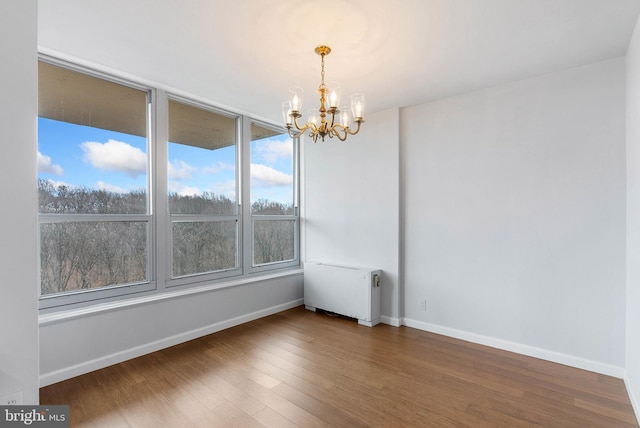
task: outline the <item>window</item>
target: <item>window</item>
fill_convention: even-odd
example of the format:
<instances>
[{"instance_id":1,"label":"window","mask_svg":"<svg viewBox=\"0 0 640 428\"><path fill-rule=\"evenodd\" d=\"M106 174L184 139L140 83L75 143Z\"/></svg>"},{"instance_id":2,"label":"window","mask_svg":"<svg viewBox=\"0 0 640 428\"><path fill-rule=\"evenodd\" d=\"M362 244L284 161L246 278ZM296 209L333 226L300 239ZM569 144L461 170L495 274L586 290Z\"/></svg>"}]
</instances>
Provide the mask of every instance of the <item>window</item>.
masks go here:
<instances>
[{"instance_id":1,"label":"window","mask_svg":"<svg viewBox=\"0 0 640 428\"><path fill-rule=\"evenodd\" d=\"M62 295L80 295L88 291L128 286L117 293L136 291L134 285L150 284L150 222L148 195L148 146L147 133L148 91L43 62L39 62L38 168L40 265L40 292L46 306L54 303L46 299ZM93 293L93 297L105 296Z\"/></svg>"},{"instance_id":2,"label":"window","mask_svg":"<svg viewBox=\"0 0 640 428\"><path fill-rule=\"evenodd\" d=\"M299 265L298 162L297 141L292 141L282 129L200 103L168 94L160 88L150 88L44 57L39 62L38 158L40 307L50 308L100 299L118 299L137 292L160 293L171 287L192 286L268 270L294 267Z\"/></svg>"},{"instance_id":3,"label":"window","mask_svg":"<svg viewBox=\"0 0 640 428\"><path fill-rule=\"evenodd\" d=\"M199 274L231 271L240 268L239 253L239 214L237 198L237 143L237 119L200 107L169 99L168 104L169 141L168 145L167 184L172 246L171 263L171 279Z\"/></svg>"},{"instance_id":4,"label":"window","mask_svg":"<svg viewBox=\"0 0 640 428\"><path fill-rule=\"evenodd\" d=\"M294 142L286 133L252 122L251 127L250 162L250 198L251 208L250 213L252 237L251 247L252 251L251 266L261 268L293 262L297 259L298 228L296 175L297 153Z\"/></svg>"}]
</instances>

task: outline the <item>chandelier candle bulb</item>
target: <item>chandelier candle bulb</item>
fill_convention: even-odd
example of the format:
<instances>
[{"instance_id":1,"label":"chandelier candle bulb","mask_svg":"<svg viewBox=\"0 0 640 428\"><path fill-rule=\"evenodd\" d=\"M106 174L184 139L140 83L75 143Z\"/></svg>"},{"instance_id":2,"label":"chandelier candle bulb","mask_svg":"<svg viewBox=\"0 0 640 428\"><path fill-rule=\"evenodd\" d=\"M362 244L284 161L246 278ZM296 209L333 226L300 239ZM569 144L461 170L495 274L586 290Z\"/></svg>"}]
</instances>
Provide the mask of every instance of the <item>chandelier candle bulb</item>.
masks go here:
<instances>
[{"instance_id":1,"label":"chandelier candle bulb","mask_svg":"<svg viewBox=\"0 0 640 428\"><path fill-rule=\"evenodd\" d=\"M337 109L339 105L340 99L340 85L336 82L330 82L326 84L326 90L328 94L328 100L329 108L332 109L334 108Z\"/></svg>"},{"instance_id":2,"label":"chandelier candle bulb","mask_svg":"<svg viewBox=\"0 0 640 428\"><path fill-rule=\"evenodd\" d=\"M319 112L316 110L310 110L309 113L309 117L308 122L313 125L316 126L318 125L318 120Z\"/></svg>"},{"instance_id":3,"label":"chandelier candle bulb","mask_svg":"<svg viewBox=\"0 0 640 428\"><path fill-rule=\"evenodd\" d=\"M341 111L340 115L341 119L341 125L346 128L349 124L349 114L346 108L342 107L341 107L340 111Z\"/></svg>"},{"instance_id":4,"label":"chandelier candle bulb","mask_svg":"<svg viewBox=\"0 0 640 428\"><path fill-rule=\"evenodd\" d=\"M361 119L363 116L364 107L365 103L364 96L363 94L353 94L352 96L351 94L352 110L353 114L356 119Z\"/></svg>"},{"instance_id":5,"label":"chandelier candle bulb","mask_svg":"<svg viewBox=\"0 0 640 428\"><path fill-rule=\"evenodd\" d=\"M292 112L300 112L302 107L303 95L303 89L299 87L295 86L288 89L291 94L291 98L290 105Z\"/></svg>"},{"instance_id":6,"label":"chandelier candle bulb","mask_svg":"<svg viewBox=\"0 0 640 428\"><path fill-rule=\"evenodd\" d=\"M291 114L292 110L290 106L292 104L288 101L282 103L282 112L284 121L287 126L290 126L292 122L291 118Z\"/></svg>"},{"instance_id":7,"label":"chandelier candle bulb","mask_svg":"<svg viewBox=\"0 0 640 428\"><path fill-rule=\"evenodd\" d=\"M363 122L364 104L364 95L360 94L351 95L351 110L354 117L355 129L351 129L349 125L351 118L346 108L339 109L340 99L340 86L335 81L325 85L324 57L332 51L328 46L322 45L315 48L315 52L321 57L321 83L317 90L320 96L320 106L318 110L310 111L309 120L301 126L298 120L301 116L302 98L303 89L299 87L290 87L291 98L287 106L283 103L283 117L289 136L294 139L300 137L305 131L309 131L309 135L315 143L319 137L323 142L326 136L330 138L335 137L344 142L348 135L354 135L358 133Z\"/></svg>"}]
</instances>

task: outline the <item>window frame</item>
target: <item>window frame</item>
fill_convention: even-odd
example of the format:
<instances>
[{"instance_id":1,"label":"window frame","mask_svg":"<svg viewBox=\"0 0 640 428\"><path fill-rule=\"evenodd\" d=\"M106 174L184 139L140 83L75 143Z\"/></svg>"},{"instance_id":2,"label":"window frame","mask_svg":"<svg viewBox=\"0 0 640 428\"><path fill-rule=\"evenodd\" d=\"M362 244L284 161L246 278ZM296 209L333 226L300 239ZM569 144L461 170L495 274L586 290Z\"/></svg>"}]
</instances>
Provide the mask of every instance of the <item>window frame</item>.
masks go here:
<instances>
[{"instance_id":1,"label":"window frame","mask_svg":"<svg viewBox=\"0 0 640 428\"><path fill-rule=\"evenodd\" d=\"M270 275L280 271L286 271L300 268L300 236L301 224L299 203L300 199L300 139L293 139L293 167L294 211L292 215L280 216L252 215L250 199L250 168L251 126L253 124L286 134L286 129L241 113L218 107L211 102L170 91L156 84L143 85L132 80L40 53L37 60L135 89L147 92L147 214L58 214L38 213L38 248L40 252L40 228L43 223L75 221L144 221L147 225L147 281L109 286L101 288L73 291L42 296L40 280L38 284L39 308L46 312L76 308L101 303L124 301L138 295L154 295L196 287L209 287L222 288L236 284L229 279L246 279L251 281L259 278L261 273ZM173 215L169 213L168 196L168 105L170 99L234 119L236 128L236 215ZM213 272L194 274L172 278L172 221L200 220L204 218L214 221L227 221L233 218L237 224L236 267ZM257 220L294 220L294 259L253 266L253 226ZM37 258L38 279L40 277L41 259Z\"/></svg>"}]
</instances>

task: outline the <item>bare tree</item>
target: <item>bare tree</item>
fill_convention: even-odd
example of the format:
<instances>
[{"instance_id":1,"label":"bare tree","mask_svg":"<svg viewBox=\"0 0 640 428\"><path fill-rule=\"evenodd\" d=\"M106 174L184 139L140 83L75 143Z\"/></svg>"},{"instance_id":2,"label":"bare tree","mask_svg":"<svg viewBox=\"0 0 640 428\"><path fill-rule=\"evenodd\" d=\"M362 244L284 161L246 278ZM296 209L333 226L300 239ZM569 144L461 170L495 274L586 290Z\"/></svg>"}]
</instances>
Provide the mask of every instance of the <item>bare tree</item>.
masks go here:
<instances>
[{"instance_id":1,"label":"bare tree","mask_svg":"<svg viewBox=\"0 0 640 428\"><path fill-rule=\"evenodd\" d=\"M45 214L64 214L63 221L42 222L40 228L41 291L43 295L83 289L89 289L148 280L148 225L146 221L117 220L75 221L72 214L146 214L147 195L143 189L125 193L118 193L82 187L55 186L46 180L39 180L39 211ZM210 193L187 196L173 193L168 196L171 214L205 215L208 219L201 221L178 221L173 223L172 237L173 253L173 275L180 276L223 270L238 267L237 245L238 227L236 220L216 220L215 215L236 215L237 204L227 197ZM260 219L260 215L273 216L290 216L294 211L292 205L261 199L252 204L251 212L254 219L254 263L259 264L289 260L294 257L294 233L295 221L290 219Z\"/></svg>"}]
</instances>

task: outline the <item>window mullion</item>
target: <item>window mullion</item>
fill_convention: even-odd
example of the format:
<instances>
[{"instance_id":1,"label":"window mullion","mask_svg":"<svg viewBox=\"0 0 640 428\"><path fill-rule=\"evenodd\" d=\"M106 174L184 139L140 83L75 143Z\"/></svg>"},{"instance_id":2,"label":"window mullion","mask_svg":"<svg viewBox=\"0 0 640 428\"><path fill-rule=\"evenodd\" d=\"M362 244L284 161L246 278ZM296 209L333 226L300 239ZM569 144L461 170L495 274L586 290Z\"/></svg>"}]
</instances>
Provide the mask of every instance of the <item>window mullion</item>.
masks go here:
<instances>
[{"instance_id":1,"label":"window mullion","mask_svg":"<svg viewBox=\"0 0 640 428\"><path fill-rule=\"evenodd\" d=\"M170 215L171 223L186 222L199 222L234 221L238 221L240 217L239 215Z\"/></svg>"},{"instance_id":2,"label":"window mullion","mask_svg":"<svg viewBox=\"0 0 640 428\"><path fill-rule=\"evenodd\" d=\"M170 275L170 255L171 227L168 210L167 172L168 116L168 98L165 91L157 89L155 98L154 131L152 165L152 184L154 199L153 209L155 224L154 264L155 268L153 274L157 282L158 289L163 289L167 286L166 282Z\"/></svg>"},{"instance_id":3,"label":"window mullion","mask_svg":"<svg viewBox=\"0 0 640 428\"><path fill-rule=\"evenodd\" d=\"M38 219L39 223L53 223L76 222L118 222L125 221L123 222L138 221L151 221L152 216L147 214L62 214L38 213Z\"/></svg>"},{"instance_id":4,"label":"window mullion","mask_svg":"<svg viewBox=\"0 0 640 428\"><path fill-rule=\"evenodd\" d=\"M253 241L253 235L251 213L250 179L251 161L250 157L251 137L251 122L248 118L243 117L242 125L241 140L240 144L241 148L242 175L241 179L242 187L242 212L243 252L242 263L244 275L249 273L252 265Z\"/></svg>"}]
</instances>

